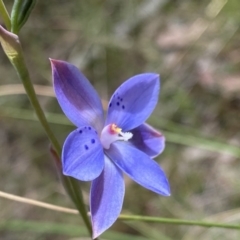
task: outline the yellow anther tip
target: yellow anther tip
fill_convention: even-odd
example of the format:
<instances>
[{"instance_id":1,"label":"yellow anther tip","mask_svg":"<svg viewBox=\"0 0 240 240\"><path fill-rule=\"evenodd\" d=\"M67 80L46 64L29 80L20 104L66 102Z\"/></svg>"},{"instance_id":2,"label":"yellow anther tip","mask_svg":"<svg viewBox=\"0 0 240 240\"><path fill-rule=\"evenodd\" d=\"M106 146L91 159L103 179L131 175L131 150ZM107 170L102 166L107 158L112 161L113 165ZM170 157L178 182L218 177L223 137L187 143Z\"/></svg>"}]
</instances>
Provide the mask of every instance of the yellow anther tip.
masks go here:
<instances>
[{"instance_id":1,"label":"yellow anther tip","mask_svg":"<svg viewBox=\"0 0 240 240\"><path fill-rule=\"evenodd\" d=\"M120 128L118 128L116 124L112 124L110 128L113 133L120 133L122 129Z\"/></svg>"}]
</instances>

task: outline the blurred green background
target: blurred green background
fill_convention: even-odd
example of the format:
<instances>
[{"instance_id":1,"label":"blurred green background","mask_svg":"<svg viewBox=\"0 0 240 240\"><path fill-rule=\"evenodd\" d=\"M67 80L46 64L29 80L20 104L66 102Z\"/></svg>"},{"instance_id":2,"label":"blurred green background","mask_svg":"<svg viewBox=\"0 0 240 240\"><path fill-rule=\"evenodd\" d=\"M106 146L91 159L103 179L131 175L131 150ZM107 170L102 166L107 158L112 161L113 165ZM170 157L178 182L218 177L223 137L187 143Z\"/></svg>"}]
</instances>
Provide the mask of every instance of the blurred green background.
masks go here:
<instances>
[{"instance_id":1,"label":"blurred green background","mask_svg":"<svg viewBox=\"0 0 240 240\"><path fill-rule=\"evenodd\" d=\"M167 142L165 152L156 159L165 171L170 181L172 196L166 199L143 188L126 178L126 194L122 213L144 215L235 223L240 222L240 166L239 162L240 156L239 142L240 138L240 27L240 0L214 0L210 1L184 0L131 0L127 1L115 0L78 0L72 1L52 0L50 1L38 1L28 21L21 31L20 37L32 80L37 85L50 86L46 89L37 88L41 104L46 112L52 128L61 143L74 127L63 115L51 90L51 72L48 57L65 60L79 67L98 91L103 101L107 101L115 89L124 81L133 75L144 72L156 72L161 74L161 93L158 105L148 122L161 131L166 136ZM60 184L54 164L49 152L49 142L34 114L26 95L22 94L19 78L1 49L0 52L0 143L0 190L22 196L62 206L73 207ZM0 198L0 240L43 240L88 239L86 231L79 216L56 212ZM209 229L172 225L117 221L111 229L100 239L177 240L240 239L240 232L235 230ZM86 201L88 202L89 183L81 183ZM13 1L6 0L7 7L10 12Z\"/></svg>"}]
</instances>

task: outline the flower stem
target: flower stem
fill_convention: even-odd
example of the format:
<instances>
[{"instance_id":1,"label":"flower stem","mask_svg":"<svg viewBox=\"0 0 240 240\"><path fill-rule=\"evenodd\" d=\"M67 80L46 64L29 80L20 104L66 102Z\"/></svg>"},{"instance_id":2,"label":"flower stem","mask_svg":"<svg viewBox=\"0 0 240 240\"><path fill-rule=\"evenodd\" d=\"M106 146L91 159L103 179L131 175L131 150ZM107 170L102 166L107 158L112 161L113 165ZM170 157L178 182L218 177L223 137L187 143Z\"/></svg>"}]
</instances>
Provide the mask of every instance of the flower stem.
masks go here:
<instances>
[{"instance_id":1,"label":"flower stem","mask_svg":"<svg viewBox=\"0 0 240 240\"><path fill-rule=\"evenodd\" d=\"M19 76L22 81L30 101L33 107L34 108L38 118L44 129L47 135L56 151L58 156L61 156L61 148L47 121L44 113L38 101L32 84L29 75L28 71L23 61L14 61L12 62ZM81 215L90 234L92 234L91 224L90 224L85 207L83 201L82 194L79 187L76 187L76 183L72 178L63 176L63 180L65 188L67 191L72 200L75 204Z\"/></svg>"},{"instance_id":2,"label":"flower stem","mask_svg":"<svg viewBox=\"0 0 240 240\"><path fill-rule=\"evenodd\" d=\"M21 80L23 84L29 99L35 111L38 118L46 133L48 137L55 149L59 157L61 154L61 148L47 121L44 113L40 105L36 96L35 91L31 82L28 71L24 62L22 60L24 59L15 58L11 61L14 67L17 72L19 77Z\"/></svg>"},{"instance_id":3,"label":"flower stem","mask_svg":"<svg viewBox=\"0 0 240 240\"><path fill-rule=\"evenodd\" d=\"M65 186L65 188L69 194L70 195L71 193L75 193L74 195L74 199L72 198L73 201L78 210L81 215L86 226L88 230L90 235L92 235L92 228L86 209L84 205L82 193L79 186L78 185L76 180L70 177L69 177L62 175L62 180Z\"/></svg>"},{"instance_id":4,"label":"flower stem","mask_svg":"<svg viewBox=\"0 0 240 240\"><path fill-rule=\"evenodd\" d=\"M16 71L23 84L29 99L35 111L37 116L47 135L52 145L55 150L58 157L60 160L61 152L61 147L52 131L50 127L43 111L36 96L35 89L34 91L33 85L30 79L29 73L25 63L21 46L19 39L13 43L18 46L14 48L9 47L8 42L4 45L7 50L5 52ZM83 200L81 191L79 186L75 185L77 184L75 180L71 178L62 175L63 184L68 194L73 202L76 206L83 219L84 222L90 234L92 234L92 230L91 226Z\"/></svg>"},{"instance_id":5,"label":"flower stem","mask_svg":"<svg viewBox=\"0 0 240 240\"><path fill-rule=\"evenodd\" d=\"M179 219L169 218L164 218L154 217L135 215L125 215L121 214L119 218L120 219L126 221L141 221L148 222L163 223L167 224L184 225L188 225L206 227L214 227L221 228L236 229L240 229L240 224L231 224L233 225L228 224L211 222L200 221L190 220Z\"/></svg>"},{"instance_id":6,"label":"flower stem","mask_svg":"<svg viewBox=\"0 0 240 240\"><path fill-rule=\"evenodd\" d=\"M59 176L65 189L71 198L81 215L84 220L85 224L88 229L89 233L92 234L92 229L91 225L89 221L88 214L84 206L82 193L83 192L79 191L79 187L76 180L70 177L64 176L62 173L62 169L61 160L58 155L56 151L50 145L50 152L55 162L56 167L58 172L60 176ZM79 193L74 195L72 193ZM83 204L78 204L79 202Z\"/></svg>"},{"instance_id":7,"label":"flower stem","mask_svg":"<svg viewBox=\"0 0 240 240\"><path fill-rule=\"evenodd\" d=\"M28 71L24 63L23 62L15 61L13 64L18 73L19 76L22 81L30 101L32 104L33 108L34 108L39 120L43 127L47 135L55 149L58 156L59 158L61 155L61 148L47 121L44 113L38 101L32 84L29 75ZM76 206L81 215L90 234L92 234L92 230L91 226L84 204L80 187L76 187L76 182L72 178L64 176L62 176L64 186L69 195Z\"/></svg>"},{"instance_id":8,"label":"flower stem","mask_svg":"<svg viewBox=\"0 0 240 240\"><path fill-rule=\"evenodd\" d=\"M7 29L10 30L11 28L11 21L9 15L5 6L3 2L3 0L0 0L0 15L2 16L4 23L5 24Z\"/></svg>"}]
</instances>

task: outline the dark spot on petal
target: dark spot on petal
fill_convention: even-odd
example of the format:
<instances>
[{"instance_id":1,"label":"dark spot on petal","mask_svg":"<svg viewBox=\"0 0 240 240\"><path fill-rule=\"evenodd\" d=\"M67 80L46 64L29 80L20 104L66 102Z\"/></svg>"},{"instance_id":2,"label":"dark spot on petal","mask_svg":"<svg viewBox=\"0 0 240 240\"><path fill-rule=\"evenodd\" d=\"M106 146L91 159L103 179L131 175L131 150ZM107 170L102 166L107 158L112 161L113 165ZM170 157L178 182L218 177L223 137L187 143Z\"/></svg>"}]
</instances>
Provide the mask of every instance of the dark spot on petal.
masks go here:
<instances>
[{"instance_id":1,"label":"dark spot on petal","mask_svg":"<svg viewBox=\"0 0 240 240\"><path fill-rule=\"evenodd\" d=\"M121 105L119 104L121 103L117 102L117 106Z\"/></svg>"},{"instance_id":2,"label":"dark spot on petal","mask_svg":"<svg viewBox=\"0 0 240 240\"><path fill-rule=\"evenodd\" d=\"M91 130L91 127L88 127L89 130Z\"/></svg>"},{"instance_id":3,"label":"dark spot on petal","mask_svg":"<svg viewBox=\"0 0 240 240\"><path fill-rule=\"evenodd\" d=\"M122 105L122 109L125 109L125 107L126 106Z\"/></svg>"},{"instance_id":4,"label":"dark spot on petal","mask_svg":"<svg viewBox=\"0 0 240 240\"><path fill-rule=\"evenodd\" d=\"M82 134L82 130L80 130L79 133Z\"/></svg>"},{"instance_id":5,"label":"dark spot on petal","mask_svg":"<svg viewBox=\"0 0 240 240\"><path fill-rule=\"evenodd\" d=\"M112 105L112 103L110 103L109 106L110 108Z\"/></svg>"},{"instance_id":6,"label":"dark spot on petal","mask_svg":"<svg viewBox=\"0 0 240 240\"><path fill-rule=\"evenodd\" d=\"M121 98L120 101L123 101L123 98Z\"/></svg>"},{"instance_id":7,"label":"dark spot on petal","mask_svg":"<svg viewBox=\"0 0 240 240\"><path fill-rule=\"evenodd\" d=\"M94 144L95 143L95 139L91 139L91 143Z\"/></svg>"},{"instance_id":8,"label":"dark spot on petal","mask_svg":"<svg viewBox=\"0 0 240 240\"><path fill-rule=\"evenodd\" d=\"M90 148L86 145L84 145L85 149L88 150Z\"/></svg>"}]
</instances>

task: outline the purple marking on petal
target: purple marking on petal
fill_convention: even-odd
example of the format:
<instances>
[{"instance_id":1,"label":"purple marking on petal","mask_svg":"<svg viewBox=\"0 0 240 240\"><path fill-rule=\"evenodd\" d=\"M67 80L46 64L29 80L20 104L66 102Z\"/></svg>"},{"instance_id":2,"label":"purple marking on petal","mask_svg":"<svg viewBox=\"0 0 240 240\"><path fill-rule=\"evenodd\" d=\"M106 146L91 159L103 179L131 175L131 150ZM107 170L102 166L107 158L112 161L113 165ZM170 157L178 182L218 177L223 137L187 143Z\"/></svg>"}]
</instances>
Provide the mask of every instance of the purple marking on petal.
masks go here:
<instances>
[{"instance_id":1,"label":"purple marking on petal","mask_svg":"<svg viewBox=\"0 0 240 240\"><path fill-rule=\"evenodd\" d=\"M103 171L99 177L92 182L90 198L90 208L93 230L93 240L97 237L111 226L115 222L121 211L122 207L125 189L123 176L119 168L105 156L105 166Z\"/></svg>"},{"instance_id":2,"label":"purple marking on petal","mask_svg":"<svg viewBox=\"0 0 240 240\"><path fill-rule=\"evenodd\" d=\"M157 193L166 196L170 196L170 189L168 181L163 171L158 164L147 155L145 153L130 145L121 141L116 142L112 143L110 149L104 151L112 161L130 177L135 181L144 187Z\"/></svg>"},{"instance_id":3,"label":"purple marking on petal","mask_svg":"<svg viewBox=\"0 0 240 240\"><path fill-rule=\"evenodd\" d=\"M64 175L71 176L79 180L85 181L89 181L94 179L99 176L103 169L104 165L104 155L102 146L100 140L96 135L94 131L90 131L84 127L76 130L70 133L66 139L63 147L62 158L63 171ZM92 139L95 139L95 144L90 144Z\"/></svg>"},{"instance_id":4,"label":"purple marking on petal","mask_svg":"<svg viewBox=\"0 0 240 240\"><path fill-rule=\"evenodd\" d=\"M151 157L155 157L163 152L163 151L165 147L165 137L159 132L147 124L143 124L138 127L130 131L133 135L133 137L128 141L140 150L144 152Z\"/></svg>"},{"instance_id":5,"label":"purple marking on petal","mask_svg":"<svg viewBox=\"0 0 240 240\"><path fill-rule=\"evenodd\" d=\"M107 117L105 125L109 124L114 123L125 131L128 131L141 125L149 116L152 112L156 105L158 101L159 89L160 88L159 75L154 73L146 73L144 74L136 75L125 82L116 90L113 96L110 100L112 107L108 109ZM119 96L120 100L124 98L124 107L119 108L118 106L120 105L119 100L114 97L115 95Z\"/></svg>"},{"instance_id":6,"label":"purple marking on petal","mask_svg":"<svg viewBox=\"0 0 240 240\"><path fill-rule=\"evenodd\" d=\"M103 115L103 110L102 106L101 101L97 93L93 87L84 75L80 72L78 68L71 64L63 61L55 60L51 60L52 68L52 72L54 88L57 99L62 109L65 114L75 125L79 127L85 125L90 125L95 127L99 131L101 131L104 122Z\"/></svg>"}]
</instances>

